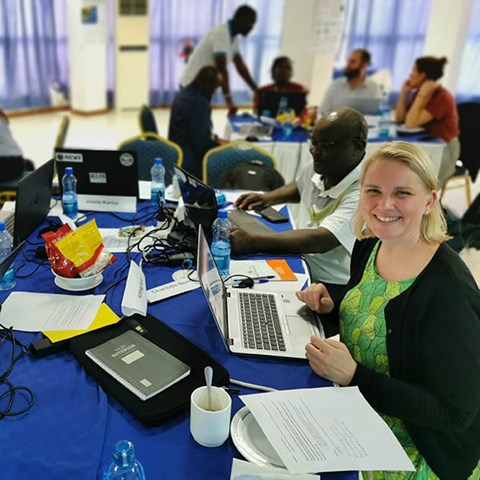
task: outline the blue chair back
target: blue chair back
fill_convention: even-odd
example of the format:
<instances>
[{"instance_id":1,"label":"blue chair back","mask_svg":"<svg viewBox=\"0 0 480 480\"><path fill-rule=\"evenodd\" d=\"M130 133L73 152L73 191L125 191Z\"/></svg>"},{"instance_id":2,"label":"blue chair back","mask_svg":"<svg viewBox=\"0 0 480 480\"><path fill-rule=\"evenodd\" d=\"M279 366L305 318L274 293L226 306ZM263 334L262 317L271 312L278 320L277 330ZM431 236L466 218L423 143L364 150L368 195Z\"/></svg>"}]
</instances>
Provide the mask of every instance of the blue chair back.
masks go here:
<instances>
[{"instance_id":1,"label":"blue chair back","mask_svg":"<svg viewBox=\"0 0 480 480\"><path fill-rule=\"evenodd\" d=\"M171 141L152 133L145 133L129 139L123 142L119 146L119 150L130 151L136 152L138 165L138 176L139 180L151 180L151 176L150 171L156 157L161 157L165 168L165 183L167 187L171 183L174 172L174 165L181 167L183 162L183 153L179 146Z\"/></svg>"},{"instance_id":2,"label":"blue chair back","mask_svg":"<svg viewBox=\"0 0 480 480\"><path fill-rule=\"evenodd\" d=\"M248 162L255 160L270 168L277 170L277 160L268 151L244 141L235 141L209 150L205 155L203 161L203 179L206 184L214 188L220 188L220 180L224 172L235 165Z\"/></svg>"}]
</instances>

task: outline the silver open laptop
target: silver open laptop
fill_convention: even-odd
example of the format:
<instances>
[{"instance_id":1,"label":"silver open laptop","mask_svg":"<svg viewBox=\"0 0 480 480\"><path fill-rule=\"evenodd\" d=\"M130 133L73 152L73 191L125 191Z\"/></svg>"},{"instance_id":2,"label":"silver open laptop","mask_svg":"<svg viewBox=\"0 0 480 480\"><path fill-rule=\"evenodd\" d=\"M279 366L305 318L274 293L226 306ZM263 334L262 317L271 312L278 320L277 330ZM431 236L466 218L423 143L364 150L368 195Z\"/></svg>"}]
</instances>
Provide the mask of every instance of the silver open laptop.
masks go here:
<instances>
[{"instance_id":1,"label":"silver open laptop","mask_svg":"<svg viewBox=\"0 0 480 480\"><path fill-rule=\"evenodd\" d=\"M201 226L198 237L198 246L197 269L201 286L227 350L233 353L298 358L305 358L305 346L310 340L311 334L324 338L323 328L314 315L303 303L298 300L294 292L264 292L226 287L219 273Z\"/></svg>"}]
</instances>

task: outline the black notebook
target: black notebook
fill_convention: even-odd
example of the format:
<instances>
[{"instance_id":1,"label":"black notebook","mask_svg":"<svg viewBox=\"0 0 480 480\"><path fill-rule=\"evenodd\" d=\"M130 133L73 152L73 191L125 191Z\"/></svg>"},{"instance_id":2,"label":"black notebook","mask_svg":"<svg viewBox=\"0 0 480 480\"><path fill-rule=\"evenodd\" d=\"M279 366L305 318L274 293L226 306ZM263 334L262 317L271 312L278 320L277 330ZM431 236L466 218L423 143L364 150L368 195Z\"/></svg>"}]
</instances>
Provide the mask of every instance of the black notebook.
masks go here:
<instances>
[{"instance_id":1,"label":"black notebook","mask_svg":"<svg viewBox=\"0 0 480 480\"><path fill-rule=\"evenodd\" d=\"M190 374L190 367L163 349L131 330L86 351L85 354L118 381L141 399L147 400Z\"/></svg>"}]
</instances>

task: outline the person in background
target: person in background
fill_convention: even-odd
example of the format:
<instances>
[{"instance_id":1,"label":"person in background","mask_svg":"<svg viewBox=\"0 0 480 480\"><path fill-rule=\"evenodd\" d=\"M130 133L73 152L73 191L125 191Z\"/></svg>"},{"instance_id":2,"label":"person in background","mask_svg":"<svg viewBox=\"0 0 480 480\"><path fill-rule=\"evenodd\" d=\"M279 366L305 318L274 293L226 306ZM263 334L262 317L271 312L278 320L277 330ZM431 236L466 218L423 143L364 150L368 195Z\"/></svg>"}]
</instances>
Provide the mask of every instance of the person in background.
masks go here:
<instances>
[{"instance_id":1,"label":"person in background","mask_svg":"<svg viewBox=\"0 0 480 480\"><path fill-rule=\"evenodd\" d=\"M405 127L410 128L423 127L434 136L447 142L438 175L440 187L444 185L446 181L455 171L455 165L460 153L458 117L455 100L451 93L439 84L438 80L443 76L444 65L448 62L445 57L439 58L430 56L416 58L409 77L403 84L395 110L395 115L397 123L405 123Z\"/></svg>"},{"instance_id":2,"label":"person in background","mask_svg":"<svg viewBox=\"0 0 480 480\"><path fill-rule=\"evenodd\" d=\"M247 36L255 25L257 16L255 10L247 5L238 7L231 20L210 30L193 50L181 76L180 87L185 87L191 83L201 68L205 66L216 66L220 74L222 91L228 108L228 116L234 116L237 109L232 97L227 66L232 61L240 75L255 93L257 86L244 62L239 49L239 35Z\"/></svg>"},{"instance_id":3,"label":"person in background","mask_svg":"<svg viewBox=\"0 0 480 480\"><path fill-rule=\"evenodd\" d=\"M355 49L349 56L344 71L344 77L334 80L328 88L319 107L320 114L348 105L348 100L360 98L363 99L375 99L380 98L381 94L380 87L372 80L367 75L367 69L371 62L371 55L366 49Z\"/></svg>"},{"instance_id":4,"label":"person in background","mask_svg":"<svg viewBox=\"0 0 480 480\"><path fill-rule=\"evenodd\" d=\"M13 137L9 125L9 121L5 112L0 107L0 161L1 165L0 174L0 182L9 182L20 178L25 171L33 171L34 169L33 161L23 158L23 151Z\"/></svg>"},{"instance_id":5,"label":"person in background","mask_svg":"<svg viewBox=\"0 0 480 480\"><path fill-rule=\"evenodd\" d=\"M293 75L293 68L291 59L286 56L280 56L275 58L271 67L271 76L274 83L269 84L259 88L255 94L253 106L255 113L262 113L258 112L259 98L259 94L262 92L278 92L282 93L289 92L303 92L308 93L308 89L304 85L290 81Z\"/></svg>"},{"instance_id":6,"label":"person in background","mask_svg":"<svg viewBox=\"0 0 480 480\"><path fill-rule=\"evenodd\" d=\"M306 357L315 373L342 386L357 386L372 407L378 411L392 430L415 466L416 472L374 472L372 478L386 480L480 479L480 350L477 345L480 334L480 292L469 270L460 258L445 242L448 238L444 216L437 198L438 183L432 163L426 154L418 146L405 142L392 142L375 152L362 167L360 203L354 217L354 226L358 239L352 252L351 273L347 292L341 301L333 301L327 287L321 284L312 285L296 295L321 316L340 321L340 341L312 337L306 348Z\"/></svg>"},{"instance_id":7,"label":"person in background","mask_svg":"<svg viewBox=\"0 0 480 480\"><path fill-rule=\"evenodd\" d=\"M295 181L265 194L251 193L241 195L235 203L236 207L249 210L289 202L296 203L301 202L308 213L308 219L298 223L297 229L280 233L264 234L250 234L241 229L233 230L231 236L232 254L239 254L259 252L276 254L293 253L305 253L314 280L328 283L333 291L342 294L349 277L350 256L355 240L351 220L359 200L359 186L360 164L365 154L368 126L363 116L355 110L347 108L329 113L316 123L310 139L310 151L313 161L302 169Z\"/></svg>"},{"instance_id":8,"label":"person in background","mask_svg":"<svg viewBox=\"0 0 480 480\"><path fill-rule=\"evenodd\" d=\"M220 84L219 72L214 66L206 66L199 71L192 83L176 93L171 109L168 133L168 138L179 145L183 152L183 168L198 178L202 179L202 160L207 151L225 142L214 135L212 126L210 102L213 94Z\"/></svg>"}]
</instances>

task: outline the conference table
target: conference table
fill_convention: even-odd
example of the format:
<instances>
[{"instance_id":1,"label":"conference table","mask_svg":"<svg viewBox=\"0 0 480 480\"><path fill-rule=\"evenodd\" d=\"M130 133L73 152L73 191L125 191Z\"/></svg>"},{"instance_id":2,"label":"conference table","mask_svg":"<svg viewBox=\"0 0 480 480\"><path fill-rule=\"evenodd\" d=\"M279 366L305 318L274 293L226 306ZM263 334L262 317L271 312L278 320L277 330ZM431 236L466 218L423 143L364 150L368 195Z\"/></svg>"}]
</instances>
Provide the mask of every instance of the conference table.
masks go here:
<instances>
[{"instance_id":1,"label":"conference table","mask_svg":"<svg viewBox=\"0 0 480 480\"><path fill-rule=\"evenodd\" d=\"M17 416L9 416L0 420L0 443L2 455L1 478L5 480L21 479L78 480L95 479L111 455L115 442L124 438L133 442L137 457L143 465L147 479L229 479L233 458L242 458L229 437L223 446L215 448L202 447L194 441L189 432L189 411L185 412L159 426L146 428L104 391L68 350L37 359L28 354L17 361L9 378L13 385L30 389L34 396L34 404L28 411ZM148 306L148 313L158 318L203 349L228 370L231 378L280 389L324 387L332 384L313 374L306 360L251 357L229 354L225 349L202 291L199 288ZM48 263L35 260L34 250L43 243L38 231L46 226L46 222L30 236L22 256L16 258L17 280L15 291L24 291L63 294L68 293L56 286ZM138 203L137 215L103 213L87 214L87 219L95 218L99 227L115 228L140 223L153 224L154 207L148 202ZM115 254L118 261L105 268L103 283L88 293L101 294L107 287L128 273L128 262L125 254ZM172 281L172 275L180 267L165 267L143 264L147 289ZM121 304L126 282L120 282L106 293L105 302L117 315L121 316ZM0 341L0 374L7 369L10 357L11 343ZM352 480L358 478L355 472L322 473L322 479ZM25 345L42 338L42 334L16 331L14 336ZM26 406L28 395L22 391L17 391L12 409L17 412ZM244 405L237 394L232 395L232 416ZM295 272L303 272L301 259L290 258L289 263ZM255 390L235 386L240 394L259 393ZM0 410L5 410L7 401L4 397L0 402ZM1 291L0 298L4 302L9 293ZM280 224L279 230L290 227ZM138 260L140 254L133 254L133 258Z\"/></svg>"},{"instance_id":2,"label":"conference table","mask_svg":"<svg viewBox=\"0 0 480 480\"><path fill-rule=\"evenodd\" d=\"M294 181L298 172L306 165L312 161L308 141L311 133L300 127L295 128L286 139L282 129L275 127L269 139L258 138L255 144L271 153L277 159L279 171L287 183ZM423 133L398 136L396 134L391 136L386 140L377 138L377 128L370 128L366 151L366 158L388 141L400 140L416 144L424 150L431 159L435 169L438 173L446 143L427 134ZM259 123L256 118L249 115L240 115L233 118L226 124L224 135L228 140L239 140L244 138L240 133L241 125Z\"/></svg>"}]
</instances>

